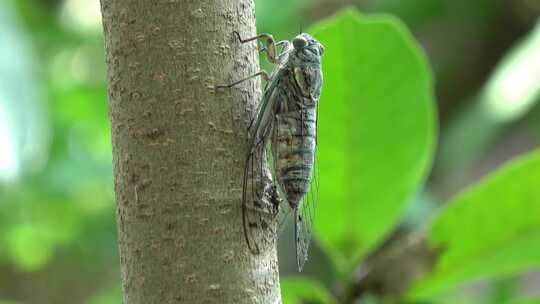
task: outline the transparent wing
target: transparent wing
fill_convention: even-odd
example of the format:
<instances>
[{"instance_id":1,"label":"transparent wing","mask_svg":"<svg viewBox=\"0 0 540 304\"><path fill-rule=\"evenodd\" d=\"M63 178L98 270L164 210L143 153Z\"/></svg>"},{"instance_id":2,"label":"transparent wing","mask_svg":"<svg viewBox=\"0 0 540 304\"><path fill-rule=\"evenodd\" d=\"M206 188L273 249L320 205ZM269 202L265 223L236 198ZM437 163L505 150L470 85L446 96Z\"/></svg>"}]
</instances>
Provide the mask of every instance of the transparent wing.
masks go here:
<instances>
[{"instance_id":1,"label":"transparent wing","mask_svg":"<svg viewBox=\"0 0 540 304\"><path fill-rule=\"evenodd\" d=\"M316 153L315 155L315 160L312 173L312 179L310 188L302 200L302 202L294 212L295 226L296 249L297 257L297 265L300 272L308 258L308 252L311 240L312 232L312 228L314 224L316 215L316 208L318 203L319 183L319 173Z\"/></svg>"},{"instance_id":2,"label":"transparent wing","mask_svg":"<svg viewBox=\"0 0 540 304\"><path fill-rule=\"evenodd\" d=\"M276 99L273 93L276 86L276 79L272 78L266 90L262 100L257 110L257 114L252 121L249 128L250 146L250 152L246 160L243 183L243 201L242 205L244 232L247 244L250 250L253 254L259 254L275 243L276 235L275 226L273 223L279 211L279 206L280 202L276 186L272 180L272 175L268 169L266 147L272 130L274 117L274 106Z\"/></svg>"},{"instance_id":3,"label":"transparent wing","mask_svg":"<svg viewBox=\"0 0 540 304\"><path fill-rule=\"evenodd\" d=\"M266 155L264 143L259 143L249 155L246 161L243 184L243 203L242 207L244 231L246 241L250 250L254 254L258 254L266 250L270 246L274 245L276 233L273 223L279 210L279 205L280 201L277 193L277 189L269 177L269 172L265 172L266 165Z\"/></svg>"},{"instance_id":4,"label":"transparent wing","mask_svg":"<svg viewBox=\"0 0 540 304\"><path fill-rule=\"evenodd\" d=\"M319 172L317 150L317 133L318 109L315 113L315 141L313 157L313 164L311 174L311 180L310 187L297 208L294 213L297 265L300 272L308 258L308 252L312 235L312 228L314 224L316 215L316 208L318 203L319 193ZM317 110L318 108L318 101L317 103Z\"/></svg>"},{"instance_id":5,"label":"transparent wing","mask_svg":"<svg viewBox=\"0 0 540 304\"><path fill-rule=\"evenodd\" d=\"M276 239L278 239L281 235L287 226L290 220L289 220L292 213L292 209L290 207L288 203L282 203L282 201L286 201L280 199L280 203L278 212L276 215L275 221L277 226L276 231ZM285 196L282 192L280 187L277 186L278 185L277 176L273 170L271 170L272 172L273 181L277 191L280 198ZM267 149L267 157L270 168L274 168L274 160L272 156L272 153L271 149Z\"/></svg>"}]
</instances>

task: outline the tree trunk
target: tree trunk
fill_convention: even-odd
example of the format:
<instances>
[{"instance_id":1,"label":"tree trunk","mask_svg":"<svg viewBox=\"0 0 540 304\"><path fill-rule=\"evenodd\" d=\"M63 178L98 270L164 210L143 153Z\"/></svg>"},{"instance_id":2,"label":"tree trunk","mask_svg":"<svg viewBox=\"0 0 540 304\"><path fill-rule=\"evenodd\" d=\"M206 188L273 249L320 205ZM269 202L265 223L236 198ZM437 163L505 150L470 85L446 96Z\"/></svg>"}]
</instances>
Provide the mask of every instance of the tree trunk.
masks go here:
<instances>
[{"instance_id":1,"label":"tree trunk","mask_svg":"<svg viewBox=\"0 0 540 304\"><path fill-rule=\"evenodd\" d=\"M246 36L255 34L253 0L101 0L108 70L108 78L119 245L124 304L175 303L280 303L277 259L275 249L256 256L250 253L244 239L241 215L242 177L247 145L247 124L253 104L261 98L259 80L248 81L233 90L215 90L214 85L228 83L255 72L259 68L255 43L242 45L234 39L233 30Z\"/></svg>"}]
</instances>

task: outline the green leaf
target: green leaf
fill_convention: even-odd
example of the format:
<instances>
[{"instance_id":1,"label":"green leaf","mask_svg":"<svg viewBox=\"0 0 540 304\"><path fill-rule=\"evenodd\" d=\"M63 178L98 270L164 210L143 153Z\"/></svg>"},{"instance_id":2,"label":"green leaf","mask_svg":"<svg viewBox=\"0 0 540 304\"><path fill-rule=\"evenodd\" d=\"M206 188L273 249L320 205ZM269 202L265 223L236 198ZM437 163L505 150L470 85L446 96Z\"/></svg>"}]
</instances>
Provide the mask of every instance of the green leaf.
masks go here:
<instances>
[{"instance_id":1,"label":"green leaf","mask_svg":"<svg viewBox=\"0 0 540 304\"><path fill-rule=\"evenodd\" d=\"M330 294L322 284L315 280L304 277L287 277L281 281L282 300L284 304L299 304L307 302L312 303L322 303L326 304L335 303Z\"/></svg>"},{"instance_id":2,"label":"green leaf","mask_svg":"<svg viewBox=\"0 0 540 304\"><path fill-rule=\"evenodd\" d=\"M336 16L314 27L311 32L326 48L323 58L324 85L319 108L318 137L318 153L320 173L320 195L315 230L321 245L331 257L342 273L348 271L394 227L411 197L417 192L431 163L434 147L435 119L432 91L431 73L423 53L403 24L391 16L371 16L359 15L355 10L347 9Z\"/></svg>"},{"instance_id":3,"label":"green leaf","mask_svg":"<svg viewBox=\"0 0 540 304\"><path fill-rule=\"evenodd\" d=\"M540 267L540 151L514 160L481 182L460 194L448 203L431 225L428 237L432 246L440 251L434 271L418 282L408 295L412 298L429 298L474 279L484 279L506 275L510 275Z\"/></svg>"}]
</instances>

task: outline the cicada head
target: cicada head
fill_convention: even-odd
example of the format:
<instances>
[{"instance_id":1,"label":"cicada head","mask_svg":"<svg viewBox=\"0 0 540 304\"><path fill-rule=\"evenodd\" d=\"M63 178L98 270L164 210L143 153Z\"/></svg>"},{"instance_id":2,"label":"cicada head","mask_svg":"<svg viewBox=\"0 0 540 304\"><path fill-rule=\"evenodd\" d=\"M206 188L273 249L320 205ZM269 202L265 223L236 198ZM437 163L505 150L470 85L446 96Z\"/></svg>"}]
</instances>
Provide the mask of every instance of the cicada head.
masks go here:
<instances>
[{"instance_id":1,"label":"cicada head","mask_svg":"<svg viewBox=\"0 0 540 304\"><path fill-rule=\"evenodd\" d=\"M324 52L324 48L321 43L314 38L310 35L306 33L301 33L295 37L292 41L293 47L294 47L294 51L296 55L300 60L308 62L320 62L320 57Z\"/></svg>"}]
</instances>

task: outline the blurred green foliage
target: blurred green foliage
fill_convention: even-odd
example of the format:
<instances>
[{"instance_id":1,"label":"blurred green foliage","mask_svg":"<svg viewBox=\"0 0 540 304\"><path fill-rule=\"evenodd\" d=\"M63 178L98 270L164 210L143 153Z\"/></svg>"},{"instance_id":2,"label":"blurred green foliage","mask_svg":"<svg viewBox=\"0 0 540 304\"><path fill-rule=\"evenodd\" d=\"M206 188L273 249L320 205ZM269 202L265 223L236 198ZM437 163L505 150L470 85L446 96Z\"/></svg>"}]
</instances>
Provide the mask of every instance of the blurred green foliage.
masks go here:
<instances>
[{"instance_id":1,"label":"blurred green foliage","mask_svg":"<svg viewBox=\"0 0 540 304\"><path fill-rule=\"evenodd\" d=\"M517 299L512 301L511 300L510 304L540 304L540 299Z\"/></svg>"},{"instance_id":2,"label":"blurred green foliage","mask_svg":"<svg viewBox=\"0 0 540 304\"><path fill-rule=\"evenodd\" d=\"M67 28L62 17L65 5L33 1L9 1L0 3L1 10L13 14L0 16L5 25L0 31L18 30L17 41L0 40L1 47L16 50L7 60L31 64L28 78L0 88L6 99L0 100L0 107L13 117L19 117L11 125L16 145L3 147L4 151L11 148L18 151L18 181L4 183L0 189L0 299L15 299L28 303L66 303L67 298L76 303L82 303L95 294L110 289L109 285L118 286L118 265L115 240L116 230L114 222L110 141L102 37L98 26L94 32L77 32ZM13 75L5 74L5 65L0 65L2 72L0 78L9 77L13 80ZM21 101L21 92L36 93ZM118 303L120 298L116 297L107 303ZM26 153L31 153L28 159L22 158ZM44 162L35 162L42 157ZM95 280L97 274L101 281Z\"/></svg>"},{"instance_id":3,"label":"blurred green foliage","mask_svg":"<svg viewBox=\"0 0 540 304\"><path fill-rule=\"evenodd\" d=\"M476 180L512 157L535 148L540 140L538 93L533 85L524 93L529 104L512 120L494 121L490 98L505 96L505 86L495 79L508 79L509 89L523 89L523 83L540 84L539 64L535 56L512 62L523 49L535 49L534 23L540 12L540 2L491 0L467 1L420 0L416 1L376 0L338 1L324 0L256 0L258 31L273 33L277 39L287 39L307 28L323 42L325 81L320 109L319 160L321 172L321 191L313 252L304 277L285 277L281 283L284 303L337 303L357 279L357 267L389 241L394 229L424 231L433 248L441 253L433 272L425 274L407 293L413 301L419 298L435 303L538 303L537 295L528 285L538 286L538 278L521 275L538 271L540 196L538 152L517 159L476 185ZM0 214L0 303L76 303L109 304L121 302L113 204L111 157L103 45L98 1L74 0L8 0L0 3ZM433 172L427 177L436 139L432 73L419 46L425 49L433 70L441 128L440 142L442 154L435 155ZM346 5L353 5L368 14L359 15L352 8L327 19ZM375 304L384 301L374 292L361 299ZM496 109L507 115L517 106L516 102ZM482 279L483 287L468 291L467 284ZM432 215L431 211L446 200L447 205ZM291 272L284 260L281 274ZM501 279L511 280L513 284L499 284ZM453 195L466 186L464 193ZM410 220L403 225L404 214Z\"/></svg>"},{"instance_id":4,"label":"blurred green foliage","mask_svg":"<svg viewBox=\"0 0 540 304\"><path fill-rule=\"evenodd\" d=\"M306 277L288 277L280 282L281 287L283 291L282 298L283 303L294 304L300 304L306 301L314 303L327 303L329 304L336 303L331 295L320 282Z\"/></svg>"}]
</instances>

